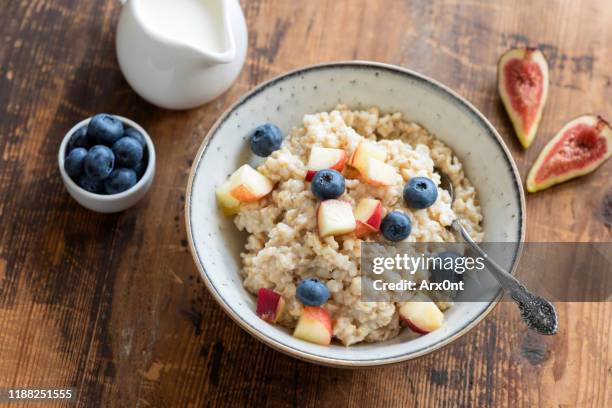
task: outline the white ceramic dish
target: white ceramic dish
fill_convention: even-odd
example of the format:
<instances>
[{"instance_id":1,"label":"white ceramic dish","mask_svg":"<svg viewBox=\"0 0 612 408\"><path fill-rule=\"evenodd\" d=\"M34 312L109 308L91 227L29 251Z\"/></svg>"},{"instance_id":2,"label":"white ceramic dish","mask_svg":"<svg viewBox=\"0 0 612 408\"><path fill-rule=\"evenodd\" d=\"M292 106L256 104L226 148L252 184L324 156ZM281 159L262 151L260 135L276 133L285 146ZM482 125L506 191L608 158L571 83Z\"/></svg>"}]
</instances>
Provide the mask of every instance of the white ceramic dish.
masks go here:
<instances>
[{"instance_id":1,"label":"white ceramic dish","mask_svg":"<svg viewBox=\"0 0 612 408\"><path fill-rule=\"evenodd\" d=\"M242 98L226 111L211 129L199 150L193 165L187 190L186 219L191 250L204 281L215 298L227 313L247 331L270 346L298 358L321 364L352 367L381 365L411 359L431 352L449 343L468 331L487 315L500 299L501 294L490 276L478 277L483 285L490 288L484 302L459 302L445 314L445 324L441 329L415 339L408 329L390 341L346 347L336 344L325 347L309 343L292 337L290 331L263 321L255 315L255 298L243 288L239 274L241 253L245 238L236 228L230 218L223 216L216 206L214 188L249 158L247 138L251 129L264 122L274 122L285 132L300 124L304 114L330 110L338 103L346 103L352 108L378 106L384 112L402 112L406 119L418 122L451 147L461 160L468 176L477 189L483 212L486 240L490 242L514 242L516 249L504 265L513 271L518 262L525 229L524 195L518 172L508 150L492 125L467 101L444 86L422 75L399 67L369 62L342 62L313 66L291 72L260 85ZM466 283L465 297L470 296L470 285Z\"/></svg>"},{"instance_id":2,"label":"white ceramic dish","mask_svg":"<svg viewBox=\"0 0 612 408\"><path fill-rule=\"evenodd\" d=\"M131 188L118 194L108 195L94 194L83 189L79 186L69 177L64 168L64 161L67 145L72 134L78 129L90 123L91 117L80 122L67 132L63 139L58 152L58 165L63 182L70 195L81 205L91 210L102 213L113 213L122 211L134 205L143 198L151 186L155 173L155 166L156 158L154 144L148 133L139 125L135 122L131 120L117 115L112 115L123 122L124 126L134 128L140 132L146 140L148 152L148 159L147 168L139 181Z\"/></svg>"}]
</instances>

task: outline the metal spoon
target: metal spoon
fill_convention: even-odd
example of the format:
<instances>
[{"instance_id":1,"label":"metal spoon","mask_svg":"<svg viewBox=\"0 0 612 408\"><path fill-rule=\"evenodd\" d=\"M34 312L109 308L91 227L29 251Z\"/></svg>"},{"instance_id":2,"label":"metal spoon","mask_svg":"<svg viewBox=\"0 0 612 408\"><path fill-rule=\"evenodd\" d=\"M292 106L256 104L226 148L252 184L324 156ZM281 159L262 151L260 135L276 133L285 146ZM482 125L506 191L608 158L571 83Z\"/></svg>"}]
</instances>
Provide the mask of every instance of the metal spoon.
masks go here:
<instances>
[{"instance_id":1,"label":"metal spoon","mask_svg":"<svg viewBox=\"0 0 612 408\"><path fill-rule=\"evenodd\" d=\"M454 231L460 234L463 239L478 255L482 257L484 262L490 271L504 289L518 305L522 318L529 328L545 335L553 335L557 333L558 327L558 318L556 310L552 303L539 296L535 295L530 292L513 276L500 266L493 260L476 244L467 231L462 225L459 219L455 219L452 223L451 226ZM440 188L447 190L451 198L451 202L454 201L454 191L452 183L447 174L446 174L436 167L435 171L440 175L441 179Z\"/></svg>"}]
</instances>

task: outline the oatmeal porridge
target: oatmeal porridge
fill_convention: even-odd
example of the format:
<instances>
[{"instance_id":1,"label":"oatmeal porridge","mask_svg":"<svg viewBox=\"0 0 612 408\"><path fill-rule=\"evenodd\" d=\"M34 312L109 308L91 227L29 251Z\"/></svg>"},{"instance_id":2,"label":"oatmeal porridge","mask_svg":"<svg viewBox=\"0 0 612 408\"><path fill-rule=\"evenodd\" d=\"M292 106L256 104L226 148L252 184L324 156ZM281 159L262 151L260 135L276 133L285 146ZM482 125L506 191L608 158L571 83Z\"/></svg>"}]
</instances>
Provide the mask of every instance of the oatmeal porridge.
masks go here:
<instances>
[{"instance_id":1,"label":"oatmeal porridge","mask_svg":"<svg viewBox=\"0 0 612 408\"><path fill-rule=\"evenodd\" d=\"M361 302L360 244L364 241L378 241L393 233L400 233L394 241L419 242L453 242L456 238L447 228L455 217L460 217L469 233L478 241L483 239L482 216L475 189L464 174L461 164L450 149L420 125L403 119L401 113L383 114L376 108L355 111L341 105L332 111L304 115L302 126L294 129L283 138L273 134L258 146L261 151L278 143L256 170L243 165L224 186L217 188L217 197L226 213L233 215L237 228L249 234L242 257L242 275L244 288L263 299L258 299L258 316L295 330L295 336L321 344L329 344L329 339L310 338L303 334L316 322L344 345L382 341L397 336L401 329L401 302ZM403 191L409 181L417 178L428 180L435 191L426 208L407 205ZM333 187L343 187L333 200L317 192L312 185L317 181L333 183L340 179ZM433 168L440 169L450 177L456 192L453 204L447 191L439 188L440 177ZM392 220L391 214L407 222L407 236L400 225L387 233L383 230ZM440 316L453 303L430 301ZM300 292L302 283L306 294L311 289L313 298L322 297L321 301L312 303ZM429 313L424 303L410 313ZM367 218L379 208L379 217ZM333 169L323 176L321 169Z\"/></svg>"}]
</instances>

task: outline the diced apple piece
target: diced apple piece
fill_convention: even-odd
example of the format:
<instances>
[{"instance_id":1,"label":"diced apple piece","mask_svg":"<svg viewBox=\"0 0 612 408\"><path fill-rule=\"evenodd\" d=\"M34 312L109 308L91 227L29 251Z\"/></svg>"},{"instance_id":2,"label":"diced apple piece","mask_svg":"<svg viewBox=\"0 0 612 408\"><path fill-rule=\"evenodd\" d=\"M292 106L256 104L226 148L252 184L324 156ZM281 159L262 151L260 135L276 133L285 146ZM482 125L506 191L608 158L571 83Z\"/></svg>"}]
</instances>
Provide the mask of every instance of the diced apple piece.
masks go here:
<instances>
[{"instance_id":1,"label":"diced apple piece","mask_svg":"<svg viewBox=\"0 0 612 408\"><path fill-rule=\"evenodd\" d=\"M235 214L239 211L240 205L240 201L233 197L230 193L230 184L229 180L228 180L216 188L216 196L217 202L220 208L221 208L225 215L231 215Z\"/></svg>"},{"instance_id":2,"label":"diced apple piece","mask_svg":"<svg viewBox=\"0 0 612 408\"><path fill-rule=\"evenodd\" d=\"M299 319L293 334L294 337L310 342L321 345L329 345L332 337L332 320L328 311L321 307L305 306L302 314Z\"/></svg>"},{"instance_id":3,"label":"diced apple piece","mask_svg":"<svg viewBox=\"0 0 612 408\"><path fill-rule=\"evenodd\" d=\"M262 319L271 323L276 323L280 317L285 307L285 302L281 295L267 288L261 288L258 292L256 314Z\"/></svg>"},{"instance_id":4,"label":"diced apple piece","mask_svg":"<svg viewBox=\"0 0 612 408\"><path fill-rule=\"evenodd\" d=\"M356 208L354 214L356 221L356 233L357 237L364 236L379 231L382 218L382 205L380 201L375 199L361 199Z\"/></svg>"},{"instance_id":5,"label":"diced apple piece","mask_svg":"<svg viewBox=\"0 0 612 408\"><path fill-rule=\"evenodd\" d=\"M366 170L368 164L368 160L372 158L385 162L387 154L384 148L381 147L370 141L363 141L358 145L356 149L353 153L349 162L352 167L356 168L363 174Z\"/></svg>"},{"instance_id":6,"label":"diced apple piece","mask_svg":"<svg viewBox=\"0 0 612 408\"><path fill-rule=\"evenodd\" d=\"M274 185L269 179L247 164L245 164L235 171L230 178L230 194L235 198L241 202L254 202L265 196L271 192Z\"/></svg>"},{"instance_id":7,"label":"diced apple piece","mask_svg":"<svg viewBox=\"0 0 612 408\"><path fill-rule=\"evenodd\" d=\"M339 200L332 199L321 202L317 210L317 220L319 235L322 237L333 235L340 235L352 232L356 227L356 223L350 203Z\"/></svg>"},{"instance_id":8,"label":"diced apple piece","mask_svg":"<svg viewBox=\"0 0 612 408\"><path fill-rule=\"evenodd\" d=\"M307 167L306 181L311 181L317 171L325 169L333 169L342 172L347 161L347 155L345 151L341 149L319 147L315 146L311 150Z\"/></svg>"},{"instance_id":9,"label":"diced apple piece","mask_svg":"<svg viewBox=\"0 0 612 408\"><path fill-rule=\"evenodd\" d=\"M421 334L426 334L439 328L442 326L444 315L439 309L434 302L427 300L420 301L414 301L406 302L400 307L399 312L400 317L403 322L414 331Z\"/></svg>"},{"instance_id":10,"label":"diced apple piece","mask_svg":"<svg viewBox=\"0 0 612 408\"><path fill-rule=\"evenodd\" d=\"M367 163L366 171L362 173L363 175L364 181L368 184L376 186L389 186L393 184L396 177L397 173L396 169L392 166L385 163L377 159L370 158Z\"/></svg>"}]
</instances>

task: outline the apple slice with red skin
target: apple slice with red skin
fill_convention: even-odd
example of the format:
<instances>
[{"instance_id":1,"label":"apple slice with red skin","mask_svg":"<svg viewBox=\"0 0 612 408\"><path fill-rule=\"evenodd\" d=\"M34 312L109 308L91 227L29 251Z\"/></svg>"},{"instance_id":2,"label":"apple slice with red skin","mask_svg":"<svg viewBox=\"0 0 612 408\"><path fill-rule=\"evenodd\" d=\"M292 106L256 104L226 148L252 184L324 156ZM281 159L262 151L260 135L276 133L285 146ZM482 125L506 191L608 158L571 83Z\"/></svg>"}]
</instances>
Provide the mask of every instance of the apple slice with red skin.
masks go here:
<instances>
[{"instance_id":1,"label":"apple slice with red skin","mask_svg":"<svg viewBox=\"0 0 612 408\"><path fill-rule=\"evenodd\" d=\"M356 223L351 205L350 203L340 200L332 199L321 202L317 210L317 221L319 236L324 237L332 235L340 235L352 232L356 229Z\"/></svg>"},{"instance_id":2,"label":"apple slice with red skin","mask_svg":"<svg viewBox=\"0 0 612 408\"><path fill-rule=\"evenodd\" d=\"M382 205L380 201L375 199L361 199L358 204L354 212L357 225L356 228L355 233L357 237L362 237L379 231L382 219Z\"/></svg>"},{"instance_id":3,"label":"apple slice with red skin","mask_svg":"<svg viewBox=\"0 0 612 408\"><path fill-rule=\"evenodd\" d=\"M316 146L311 149L307 167L306 181L311 181L318 170L329 169L337 170L338 172L342 172L348 159L347 153L341 149L319 147Z\"/></svg>"},{"instance_id":4,"label":"apple slice with red skin","mask_svg":"<svg viewBox=\"0 0 612 408\"><path fill-rule=\"evenodd\" d=\"M369 159L376 159L385 162L387 154L385 150L374 142L370 141L361 141L351 156L349 161L349 165L359 170L359 172L363 175L366 171Z\"/></svg>"},{"instance_id":5,"label":"apple slice with red skin","mask_svg":"<svg viewBox=\"0 0 612 408\"><path fill-rule=\"evenodd\" d=\"M333 330L333 326L330 313L325 309L321 307L305 306L293 334L294 337L313 343L321 345L329 345L331 341Z\"/></svg>"},{"instance_id":6,"label":"apple slice with red skin","mask_svg":"<svg viewBox=\"0 0 612 408\"><path fill-rule=\"evenodd\" d=\"M528 148L535 138L545 104L547 99L549 86L549 71L547 62L542 52L533 48L517 48L508 50L500 59L498 63L498 89L505 108L510 118L518 138L524 148Z\"/></svg>"},{"instance_id":7,"label":"apple slice with red skin","mask_svg":"<svg viewBox=\"0 0 612 408\"><path fill-rule=\"evenodd\" d=\"M245 164L236 170L230 177L229 184L230 195L241 202L253 202L257 201L271 192L274 186L273 182L247 164Z\"/></svg>"},{"instance_id":8,"label":"apple slice with red skin","mask_svg":"<svg viewBox=\"0 0 612 408\"><path fill-rule=\"evenodd\" d=\"M612 130L609 124L603 118L593 115L583 115L565 124L559 132L547 144L539 155L530 171L526 181L528 192L536 192L568 180L585 175L593 171L603 164L612 154Z\"/></svg>"},{"instance_id":9,"label":"apple slice with red skin","mask_svg":"<svg viewBox=\"0 0 612 408\"><path fill-rule=\"evenodd\" d=\"M435 303L429 300L422 299L417 301L404 302L400 307L399 314L401 321L414 331L421 334L427 334L441 327L443 322L444 315L436 305Z\"/></svg>"},{"instance_id":10,"label":"apple slice with red skin","mask_svg":"<svg viewBox=\"0 0 612 408\"><path fill-rule=\"evenodd\" d=\"M256 313L261 319L271 323L276 323L282 314L285 306L285 302L281 295L267 288L262 288L258 291Z\"/></svg>"}]
</instances>

